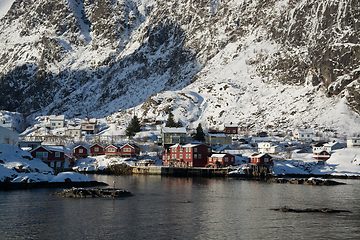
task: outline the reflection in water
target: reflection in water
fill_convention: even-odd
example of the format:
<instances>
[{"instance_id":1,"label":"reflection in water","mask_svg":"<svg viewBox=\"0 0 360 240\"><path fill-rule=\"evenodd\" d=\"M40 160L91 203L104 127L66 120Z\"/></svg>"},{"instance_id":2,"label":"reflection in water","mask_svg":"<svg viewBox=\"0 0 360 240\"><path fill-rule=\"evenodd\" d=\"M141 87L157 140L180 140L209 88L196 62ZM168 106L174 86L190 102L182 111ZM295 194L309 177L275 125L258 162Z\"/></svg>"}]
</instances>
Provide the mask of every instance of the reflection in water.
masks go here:
<instances>
[{"instance_id":1,"label":"reflection in water","mask_svg":"<svg viewBox=\"0 0 360 240\"><path fill-rule=\"evenodd\" d=\"M348 238L353 239L359 237L360 209L358 202L360 195L360 181L352 180L345 180L349 185L329 186L315 186L284 184L275 184L252 181L225 179L189 178L178 178L140 175L128 176L90 175L91 178L108 183L111 188L116 181L116 187L130 190L135 196L122 199L71 199L50 195L57 190L51 189L0 192L0 229L3 234L3 238L40 239L143 239L265 239L317 239L322 238L331 239ZM286 206L293 208L329 208L350 210L351 213L326 214L320 213L288 213L276 212L268 209Z\"/></svg>"}]
</instances>

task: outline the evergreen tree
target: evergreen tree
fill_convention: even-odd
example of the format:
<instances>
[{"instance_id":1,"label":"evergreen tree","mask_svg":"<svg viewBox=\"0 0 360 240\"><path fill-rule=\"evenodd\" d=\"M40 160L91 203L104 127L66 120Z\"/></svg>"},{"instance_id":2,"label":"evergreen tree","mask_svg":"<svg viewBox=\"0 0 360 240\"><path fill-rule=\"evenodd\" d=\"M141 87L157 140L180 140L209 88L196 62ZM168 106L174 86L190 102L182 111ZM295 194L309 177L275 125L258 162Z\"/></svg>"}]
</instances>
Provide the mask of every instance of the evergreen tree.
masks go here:
<instances>
[{"instance_id":1,"label":"evergreen tree","mask_svg":"<svg viewBox=\"0 0 360 240\"><path fill-rule=\"evenodd\" d=\"M174 119L174 116L170 110L169 113L166 125L164 126L169 127L177 127L177 124Z\"/></svg>"},{"instance_id":2,"label":"evergreen tree","mask_svg":"<svg viewBox=\"0 0 360 240\"><path fill-rule=\"evenodd\" d=\"M195 140L199 141L203 141L205 140L204 133L202 128L201 123L199 123L197 128L196 130L196 134L194 138L195 138Z\"/></svg>"},{"instance_id":3,"label":"evergreen tree","mask_svg":"<svg viewBox=\"0 0 360 240\"><path fill-rule=\"evenodd\" d=\"M125 133L127 137L128 136L131 137L131 136L135 136L136 133L141 131L141 126L139 121L136 115L135 114L131 121L128 127L127 128Z\"/></svg>"}]
</instances>

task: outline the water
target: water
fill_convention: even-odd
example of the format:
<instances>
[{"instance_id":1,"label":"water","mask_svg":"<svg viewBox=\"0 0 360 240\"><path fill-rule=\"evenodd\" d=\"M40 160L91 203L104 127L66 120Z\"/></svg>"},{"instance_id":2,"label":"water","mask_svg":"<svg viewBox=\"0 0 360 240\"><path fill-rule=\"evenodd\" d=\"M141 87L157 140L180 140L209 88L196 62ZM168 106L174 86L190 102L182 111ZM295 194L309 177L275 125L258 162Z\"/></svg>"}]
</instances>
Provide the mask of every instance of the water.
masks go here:
<instances>
[{"instance_id":1,"label":"water","mask_svg":"<svg viewBox=\"0 0 360 240\"><path fill-rule=\"evenodd\" d=\"M51 195L56 189L47 189L8 191L0 191L0 239L360 239L360 180L339 180L347 183L347 185L330 186L317 186L282 184L226 179L178 178L140 175L126 176L88 175L92 178L107 183L112 187L115 180L116 187L130 190L135 196L122 199L72 199ZM286 206L290 208L328 208L348 210L352 213L286 213L273 211L269 209Z\"/></svg>"}]
</instances>

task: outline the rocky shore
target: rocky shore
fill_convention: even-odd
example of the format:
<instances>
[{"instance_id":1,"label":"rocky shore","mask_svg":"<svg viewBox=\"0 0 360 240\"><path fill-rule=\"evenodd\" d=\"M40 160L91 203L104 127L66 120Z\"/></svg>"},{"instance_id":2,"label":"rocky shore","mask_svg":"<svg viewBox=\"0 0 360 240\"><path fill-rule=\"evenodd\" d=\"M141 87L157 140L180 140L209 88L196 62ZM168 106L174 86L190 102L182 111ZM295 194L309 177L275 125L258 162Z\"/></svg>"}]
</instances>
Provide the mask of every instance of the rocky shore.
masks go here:
<instances>
[{"instance_id":1,"label":"rocky shore","mask_svg":"<svg viewBox=\"0 0 360 240\"><path fill-rule=\"evenodd\" d=\"M310 177L312 178L273 178L266 180L267 182L274 183L285 183L296 184L315 185L321 185L325 186L338 185L343 185L346 183L338 182L333 180L327 179L316 178Z\"/></svg>"},{"instance_id":2,"label":"rocky shore","mask_svg":"<svg viewBox=\"0 0 360 240\"><path fill-rule=\"evenodd\" d=\"M114 189L108 188L104 189L92 188L73 188L69 189L63 189L65 190L55 192L54 195L58 195L63 197L72 198L119 198L132 196L131 192L121 189Z\"/></svg>"},{"instance_id":3,"label":"rocky shore","mask_svg":"<svg viewBox=\"0 0 360 240\"><path fill-rule=\"evenodd\" d=\"M312 212L330 213L351 212L347 210L338 210L326 208L315 208L297 209L287 208L285 205L284 207L276 209L269 209L272 210L282 212L293 212L297 213Z\"/></svg>"}]
</instances>

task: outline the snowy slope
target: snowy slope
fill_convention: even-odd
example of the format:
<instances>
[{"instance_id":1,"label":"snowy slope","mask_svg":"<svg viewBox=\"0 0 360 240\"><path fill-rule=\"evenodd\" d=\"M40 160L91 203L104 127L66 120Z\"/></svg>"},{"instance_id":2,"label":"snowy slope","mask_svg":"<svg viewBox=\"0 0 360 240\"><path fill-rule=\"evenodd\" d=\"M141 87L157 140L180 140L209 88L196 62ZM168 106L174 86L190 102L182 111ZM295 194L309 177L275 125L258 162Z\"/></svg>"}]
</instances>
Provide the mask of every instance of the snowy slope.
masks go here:
<instances>
[{"instance_id":1,"label":"snowy slope","mask_svg":"<svg viewBox=\"0 0 360 240\"><path fill-rule=\"evenodd\" d=\"M13 6L0 21L0 108L27 113L33 116L63 113L69 118L87 116L101 118L118 111L135 107L141 119L165 120L169 107L173 109L176 117L189 127L195 127L201 122L208 128L221 128L225 122L233 122L255 131L269 129L286 129L301 126L310 126L321 131L325 129L350 134L359 132L360 95L359 64L359 6L357 1L314 0L248 1L241 0L223 1L181 1L147 0L91 1L87 0L37 1L14 1ZM119 121L127 122L130 116L129 111L122 111L109 118L117 116Z\"/></svg>"}]
</instances>

